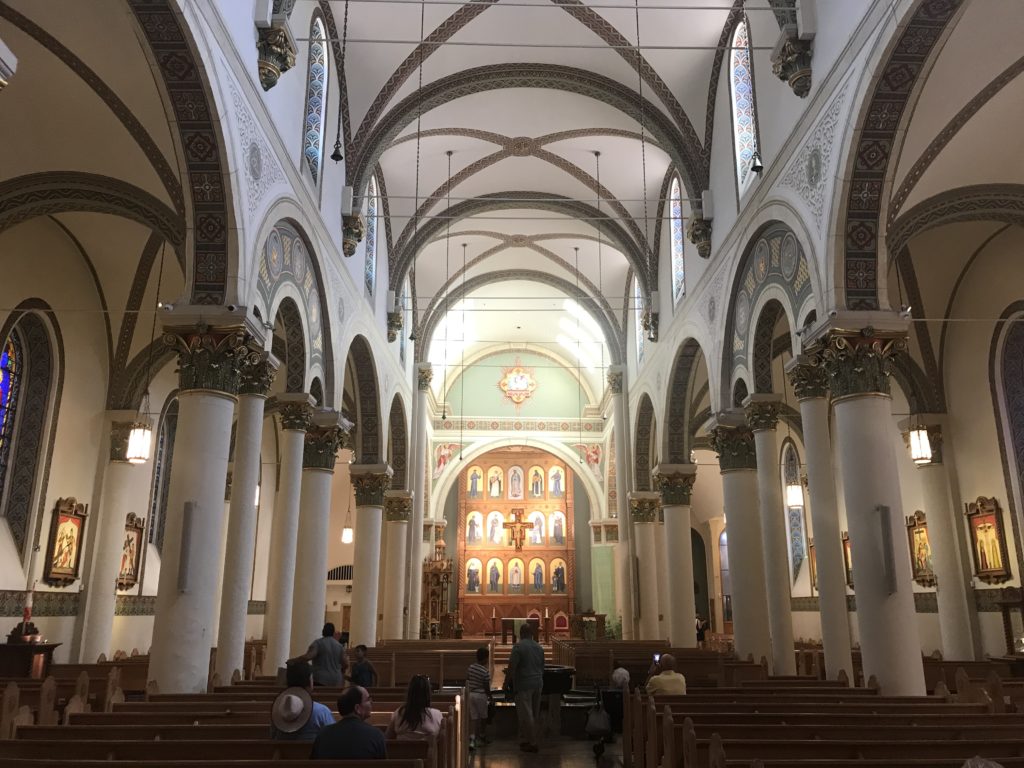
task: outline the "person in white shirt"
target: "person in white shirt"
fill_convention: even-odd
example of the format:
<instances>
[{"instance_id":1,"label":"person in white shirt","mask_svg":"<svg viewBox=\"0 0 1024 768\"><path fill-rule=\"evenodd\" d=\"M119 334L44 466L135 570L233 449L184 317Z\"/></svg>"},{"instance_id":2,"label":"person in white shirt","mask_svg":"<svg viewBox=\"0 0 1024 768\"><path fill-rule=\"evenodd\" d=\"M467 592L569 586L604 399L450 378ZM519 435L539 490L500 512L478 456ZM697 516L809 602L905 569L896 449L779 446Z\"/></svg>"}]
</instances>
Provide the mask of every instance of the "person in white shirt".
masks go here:
<instances>
[{"instance_id":1,"label":"person in white shirt","mask_svg":"<svg viewBox=\"0 0 1024 768\"><path fill-rule=\"evenodd\" d=\"M686 695L686 681L683 675L675 671L676 660L672 654L661 654L659 662L655 665L655 669L659 670L659 674L653 674L648 680L646 686L647 693L653 696L658 694L667 695Z\"/></svg>"},{"instance_id":2,"label":"person in white shirt","mask_svg":"<svg viewBox=\"0 0 1024 768\"><path fill-rule=\"evenodd\" d=\"M614 669L611 675L611 683L613 688L622 690L628 692L630 681L630 674L624 667L621 661L617 660L614 663Z\"/></svg>"}]
</instances>

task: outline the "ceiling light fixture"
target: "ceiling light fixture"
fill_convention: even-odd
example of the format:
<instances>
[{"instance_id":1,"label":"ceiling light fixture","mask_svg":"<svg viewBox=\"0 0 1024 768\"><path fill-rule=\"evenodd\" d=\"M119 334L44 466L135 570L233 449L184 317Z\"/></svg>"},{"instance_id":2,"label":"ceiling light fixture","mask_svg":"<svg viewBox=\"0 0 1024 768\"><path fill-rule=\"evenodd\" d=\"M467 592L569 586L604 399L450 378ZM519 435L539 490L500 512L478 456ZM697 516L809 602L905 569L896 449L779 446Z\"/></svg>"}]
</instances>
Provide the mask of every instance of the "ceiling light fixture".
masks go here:
<instances>
[{"instance_id":1,"label":"ceiling light fixture","mask_svg":"<svg viewBox=\"0 0 1024 768\"><path fill-rule=\"evenodd\" d=\"M354 537L354 533L351 520L351 504L354 493L354 485L350 488L350 492L348 497L346 515L341 534L341 541L344 545L353 543ZM350 476L350 485L351 483L351 473Z\"/></svg>"},{"instance_id":2,"label":"ceiling light fixture","mask_svg":"<svg viewBox=\"0 0 1024 768\"><path fill-rule=\"evenodd\" d=\"M152 361L157 310L161 306L160 295L167 243L165 240L161 248L151 325L151 338L147 349L146 386L135 421L130 428L125 459L132 464L142 464L150 459L153 441L153 433L149 390L152 376Z\"/></svg>"},{"instance_id":3,"label":"ceiling light fixture","mask_svg":"<svg viewBox=\"0 0 1024 768\"><path fill-rule=\"evenodd\" d=\"M347 41L347 35L349 12L349 0L346 0L344 8L344 16L339 67L341 78L339 91L336 139L333 151L330 157L336 163L344 159L342 152L342 108L343 100L341 92L345 87L345 65Z\"/></svg>"}]
</instances>

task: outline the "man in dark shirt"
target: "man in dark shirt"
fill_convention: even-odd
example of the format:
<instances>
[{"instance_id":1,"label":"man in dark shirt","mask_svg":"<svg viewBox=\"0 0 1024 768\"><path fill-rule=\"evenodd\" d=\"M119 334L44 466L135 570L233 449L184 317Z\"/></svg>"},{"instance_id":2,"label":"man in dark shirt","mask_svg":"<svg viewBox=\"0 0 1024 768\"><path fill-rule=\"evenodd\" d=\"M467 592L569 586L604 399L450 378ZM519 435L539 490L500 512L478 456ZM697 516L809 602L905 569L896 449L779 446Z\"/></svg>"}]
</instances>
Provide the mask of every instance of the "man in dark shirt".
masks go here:
<instances>
[{"instance_id":1,"label":"man in dark shirt","mask_svg":"<svg viewBox=\"0 0 1024 768\"><path fill-rule=\"evenodd\" d=\"M352 685L368 688L376 687L378 683L378 676L372 663L366 659L367 647L361 644L354 647L354 662L351 667L349 677L348 678Z\"/></svg>"},{"instance_id":2,"label":"man in dark shirt","mask_svg":"<svg viewBox=\"0 0 1024 768\"><path fill-rule=\"evenodd\" d=\"M514 645L510 655L508 675L512 682L519 728L520 742L520 750L526 752L539 752L539 737L538 730L543 682L544 660L544 650L533 638L533 630L530 624L523 624L520 629L520 640Z\"/></svg>"},{"instance_id":3,"label":"man in dark shirt","mask_svg":"<svg viewBox=\"0 0 1024 768\"><path fill-rule=\"evenodd\" d=\"M340 721L321 730L314 741L311 755L312 759L352 760L387 759L384 734L377 728L367 723L372 711L372 700L367 690L358 686L352 686L344 691L338 699L338 710L342 717Z\"/></svg>"}]
</instances>

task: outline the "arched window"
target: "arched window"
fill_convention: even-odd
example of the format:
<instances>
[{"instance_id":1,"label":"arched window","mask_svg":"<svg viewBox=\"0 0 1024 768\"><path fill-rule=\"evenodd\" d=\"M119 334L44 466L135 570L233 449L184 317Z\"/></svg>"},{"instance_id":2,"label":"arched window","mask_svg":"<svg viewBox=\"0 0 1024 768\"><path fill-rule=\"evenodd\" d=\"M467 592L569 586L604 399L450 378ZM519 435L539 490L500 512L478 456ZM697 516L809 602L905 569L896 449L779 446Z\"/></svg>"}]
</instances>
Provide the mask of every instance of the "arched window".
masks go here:
<instances>
[{"instance_id":1,"label":"arched window","mask_svg":"<svg viewBox=\"0 0 1024 768\"><path fill-rule=\"evenodd\" d=\"M17 331L12 331L5 342L0 355L0 491L3 488L11 456L15 422L18 406L22 375L23 356L21 343Z\"/></svg>"},{"instance_id":2,"label":"arched window","mask_svg":"<svg viewBox=\"0 0 1024 768\"><path fill-rule=\"evenodd\" d=\"M727 539L727 530L723 530L719 539L719 548L720 570L723 612L723 622L732 622L731 589L731 583Z\"/></svg>"},{"instance_id":3,"label":"arched window","mask_svg":"<svg viewBox=\"0 0 1024 768\"><path fill-rule=\"evenodd\" d=\"M318 182L323 157L324 135L324 118L327 100L327 41L322 19L318 15L312 22L309 37L309 49L303 147L303 154L314 183Z\"/></svg>"},{"instance_id":4,"label":"arched window","mask_svg":"<svg viewBox=\"0 0 1024 768\"><path fill-rule=\"evenodd\" d=\"M685 293L684 235L683 217L680 182L678 177L674 177L670 189L671 243L671 257L673 299L677 303Z\"/></svg>"},{"instance_id":5,"label":"arched window","mask_svg":"<svg viewBox=\"0 0 1024 768\"><path fill-rule=\"evenodd\" d=\"M365 244L365 256L364 278L367 294L371 299L374 295L377 261L377 234L378 188L375 175L370 177L367 195Z\"/></svg>"},{"instance_id":6,"label":"arched window","mask_svg":"<svg viewBox=\"0 0 1024 768\"><path fill-rule=\"evenodd\" d=\"M635 331L637 360L638 366L643 360L645 338L642 320L643 318L643 297L640 284L638 278L634 277L633 285L634 287L633 294L635 321Z\"/></svg>"},{"instance_id":7,"label":"arched window","mask_svg":"<svg viewBox=\"0 0 1024 768\"><path fill-rule=\"evenodd\" d=\"M161 553L164 538L169 486L173 457L178 414L178 400L174 399L166 406L159 428L155 454L149 520L150 520L149 541Z\"/></svg>"},{"instance_id":8,"label":"arched window","mask_svg":"<svg viewBox=\"0 0 1024 768\"><path fill-rule=\"evenodd\" d=\"M732 38L730 73L733 125L738 182L742 188L748 180L750 173L751 160L758 151L756 117L754 105L754 95L752 75L752 61L747 20L743 17L737 25Z\"/></svg>"},{"instance_id":9,"label":"arched window","mask_svg":"<svg viewBox=\"0 0 1024 768\"><path fill-rule=\"evenodd\" d=\"M786 520L790 542L790 553L793 579L795 580L806 557L803 488L801 484L799 458L793 443L786 441L783 452L782 469Z\"/></svg>"}]
</instances>

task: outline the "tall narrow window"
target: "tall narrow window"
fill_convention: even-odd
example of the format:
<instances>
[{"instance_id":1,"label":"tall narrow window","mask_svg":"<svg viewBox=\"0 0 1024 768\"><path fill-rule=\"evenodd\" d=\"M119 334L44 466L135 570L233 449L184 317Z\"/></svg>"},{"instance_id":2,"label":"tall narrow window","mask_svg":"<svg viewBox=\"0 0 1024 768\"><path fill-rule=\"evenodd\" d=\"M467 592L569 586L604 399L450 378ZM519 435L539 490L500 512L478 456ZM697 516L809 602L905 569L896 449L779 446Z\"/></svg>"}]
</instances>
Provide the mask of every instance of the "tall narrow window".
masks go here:
<instances>
[{"instance_id":1,"label":"tall narrow window","mask_svg":"<svg viewBox=\"0 0 1024 768\"><path fill-rule=\"evenodd\" d=\"M318 15L312 22L309 37L309 49L304 131L303 154L314 183L318 182L323 157L325 112L327 100L327 41L322 19Z\"/></svg>"},{"instance_id":2,"label":"tall narrow window","mask_svg":"<svg viewBox=\"0 0 1024 768\"><path fill-rule=\"evenodd\" d=\"M0 492L2 492L10 460L16 414L22 374L22 357L21 344L16 331L12 331L4 343L0 356Z\"/></svg>"},{"instance_id":3,"label":"tall narrow window","mask_svg":"<svg viewBox=\"0 0 1024 768\"><path fill-rule=\"evenodd\" d=\"M364 280L368 297L373 298L375 287L377 256L378 198L378 190L376 176L371 176L368 187L366 208L365 253Z\"/></svg>"},{"instance_id":4,"label":"tall narrow window","mask_svg":"<svg viewBox=\"0 0 1024 768\"><path fill-rule=\"evenodd\" d=\"M750 174L751 160L758 150L752 74L752 61L750 48L748 24L745 18L740 20L736 27L732 38L730 76L732 99L732 108L737 178L742 189Z\"/></svg>"},{"instance_id":5,"label":"tall narrow window","mask_svg":"<svg viewBox=\"0 0 1024 768\"><path fill-rule=\"evenodd\" d=\"M633 287L634 285L633 296L635 323L635 333L637 361L638 365L643 361L645 337L642 320L643 320L643 297L641 287L638 278L634 278Z\"/></svg>"},{"instance_id":6,"label":"tall narrow window","mask_svg":"<svg viewBox=\"0 0 1024 768\"><path fill-rule=\"evenodd\" d=\"M682 204L680 183L678 177L674 177L670 189L671 241L671 255L673 298L675 302L679 301L685 292L684 236Z\"/></svg>"}]
</instances>

